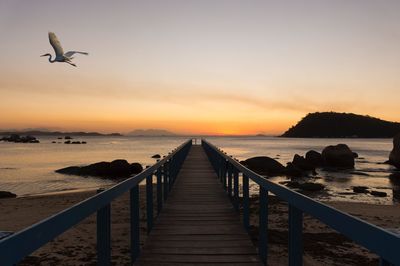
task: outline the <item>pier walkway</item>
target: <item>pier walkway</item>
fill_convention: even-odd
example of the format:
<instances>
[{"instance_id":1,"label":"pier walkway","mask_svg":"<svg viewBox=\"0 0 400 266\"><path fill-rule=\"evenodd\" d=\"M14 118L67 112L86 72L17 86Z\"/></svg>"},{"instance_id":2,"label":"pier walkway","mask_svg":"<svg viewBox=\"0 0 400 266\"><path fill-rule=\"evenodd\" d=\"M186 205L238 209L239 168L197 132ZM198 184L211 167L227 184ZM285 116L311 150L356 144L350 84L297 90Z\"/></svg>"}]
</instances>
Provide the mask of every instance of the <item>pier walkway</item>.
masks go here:
<instances>
[{"instance_id":1,"label":"pier walkway","mask_svg":"<svg viewBox=\"0 0 400 266\"><path fill-rule=\"evenodd\" d=\"M205 264L213 264L222 263L232 265L261 265L255 248L252 244L240 220L239 214L235 211L205 153L201 146L194 145L189 152L160 215L157 219L138 260L138 265L148 265Z\"/></svg>"},{"instance_id":2,"label":"pier walkway","mask_svg":"<svg viewBox=\"0 0 400 266\"><path fill-rule=\"evenodd\" d=\"M33 225L0 240L0 266L13 266L35 251L92 215L96 213L96 232L97 266L113 266L111 214L111 202L125 193L129 193L130 254L131 261L130 265L249 265L268 264L269 239L268 234L268 218L269 192L275 195L288 204L288 249L287 254L289 266L303 266L303 218L305 213L311 216L367 249L380 257L379 264L383 266L400 266L400 236L355 217L273 182L249 169L206 140L201 140L201 147L190 139L174 149L156 163L143 171L105 190ZM250 219L250 181L258 187L257 220ZM140 245L142 216L146 218L146 228L149 235L142 249ZM252 245L248 233L252 225L258 227L257 249ZM145 183L145 197L139 197L139 186Z\"/></svg>"}]
</instances>

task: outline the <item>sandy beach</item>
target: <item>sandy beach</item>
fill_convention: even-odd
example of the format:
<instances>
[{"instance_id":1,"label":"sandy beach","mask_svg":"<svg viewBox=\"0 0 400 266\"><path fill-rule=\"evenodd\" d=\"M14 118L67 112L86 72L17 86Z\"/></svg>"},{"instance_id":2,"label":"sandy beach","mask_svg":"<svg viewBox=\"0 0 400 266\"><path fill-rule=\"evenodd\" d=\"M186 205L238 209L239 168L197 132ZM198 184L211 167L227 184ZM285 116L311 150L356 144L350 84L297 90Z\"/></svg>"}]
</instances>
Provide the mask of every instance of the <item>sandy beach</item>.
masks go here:
<instances>
[{"instance_id":1,"label":"sandy beach","mask_svg":"<svg viewBox=\"0 0 400 266\"><path fill-rule=\"evenodd\" d=\"M306 215L304 219L304 247L305 251L304 260L305 265L376 265L377 257L314 219ZM96 259L96 236L95 215L92 215L73 228L69 230L26 258L20 265L95 265ZM0 207L2 211L0 218L0 231L18 231L64 209L73 205L95 194L95 191L78 192L46 195L0 200ZM269 220L269 265L282 265L287 264L287 205L270 195ZM112 257L113 265L129 265L129 206L128 195L126 194L112 202ZM329 202L329 205L358 217L379 226L399 230L400 213L398 210L399 206L375 205L359 203ZM252 233L254 244L257 242L258 198L253 198L251 202L252 214ZM141 223L142 233L141 240L142 244L146 240L144 204L142 204ZM143 203L144 187L142 187L142 203Z\"/></svg>"}]
</instances>

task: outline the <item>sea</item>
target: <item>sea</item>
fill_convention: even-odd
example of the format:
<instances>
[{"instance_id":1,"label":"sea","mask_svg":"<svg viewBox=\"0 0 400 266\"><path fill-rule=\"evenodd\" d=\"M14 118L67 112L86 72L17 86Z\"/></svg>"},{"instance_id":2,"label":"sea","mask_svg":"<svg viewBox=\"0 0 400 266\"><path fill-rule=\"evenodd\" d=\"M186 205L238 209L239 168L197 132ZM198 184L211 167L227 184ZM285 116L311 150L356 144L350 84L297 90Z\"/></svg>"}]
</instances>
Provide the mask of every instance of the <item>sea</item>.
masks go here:
<instances>
[{"instance_id":1,"label":"sea","mask_svg":"<svg viewBox=\"0 0 400 266\"><path fill-rule=\"evenodd\" d=\"M54 170L70 166L80 166L102 161L111 161L117 159L125 159L131 163L138 162L145 166L154 164L156 160L150 157L155 154L165 155L189 138L185 137L99 137L74 137L73 141L86 141L88 144L66 144L56 137L39 136L40 143L35 144L0 142L0 190L13 192L20 197L24 197L41 194L60 193L74 191L91 190L114 185L115 181L93 177L84 177L60 174ZM307 151L312 149L321 152L325 146L343 143L347 144L353 151L358 153L354 170L342 171L328 171L321 169L317 169L317 176L307 177L312 182L322 183L327 187L323 192L313 193L308 196L325 201L344 201L391 205L400 203L400 181L397 172L393 167L382 163L387 160L393 145L391 139L307 139L272 137L256 136L258 137L204 137L209 141L239 160L243 160L255 156L268 156L277 160L285 165L292 160L295 154L304 155ZM354 194L352 186L367 186L371 189L388 193L386 197L376 197L369 194ZM284 176L269 178L272 182L282 183L289 180ZM259 188L256 184L251 183L251 193L256 194Z\"/></svg>"}]
</instances>

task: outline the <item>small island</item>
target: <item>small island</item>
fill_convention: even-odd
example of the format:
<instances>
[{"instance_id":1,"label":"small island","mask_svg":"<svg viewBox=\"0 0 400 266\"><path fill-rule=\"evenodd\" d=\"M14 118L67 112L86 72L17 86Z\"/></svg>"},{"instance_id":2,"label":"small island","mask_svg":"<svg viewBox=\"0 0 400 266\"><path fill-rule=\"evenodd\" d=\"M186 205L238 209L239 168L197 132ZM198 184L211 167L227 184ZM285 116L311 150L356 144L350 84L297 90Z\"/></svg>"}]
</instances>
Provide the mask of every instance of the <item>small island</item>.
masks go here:
<instances>
[{"instance_id":1,"label":"small island","mask_svg":"<svg viewBox=\"0 0 400 266\"><path fill-rule=\"evenodd\" d=\"M392 138L400 132L400 123L387 121L372 117L350 113L324 112L318 112L314 113L310 113L302 119L294 126L287 130L281 137L302 138Z\"/></svg>"}]
</instances>

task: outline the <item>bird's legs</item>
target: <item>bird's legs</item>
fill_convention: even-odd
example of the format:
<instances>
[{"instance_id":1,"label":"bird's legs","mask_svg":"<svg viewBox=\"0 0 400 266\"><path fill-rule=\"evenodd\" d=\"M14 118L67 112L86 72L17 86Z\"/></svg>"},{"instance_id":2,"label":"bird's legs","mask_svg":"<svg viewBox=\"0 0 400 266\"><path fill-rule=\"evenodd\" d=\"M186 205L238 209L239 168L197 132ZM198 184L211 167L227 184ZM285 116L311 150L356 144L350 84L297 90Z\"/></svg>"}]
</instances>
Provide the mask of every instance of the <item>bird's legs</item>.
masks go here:
<instances>
[{"instance_id":1,"label":"bird's legs","mask_svg":"<svg viewBox=\"0 0 400 266\"><path fill-rule=\"evenodd\" d=\"M64 61L67 63L75 67L77 67L75 64L68 61Z\"/></svg>"}]
</instances>

